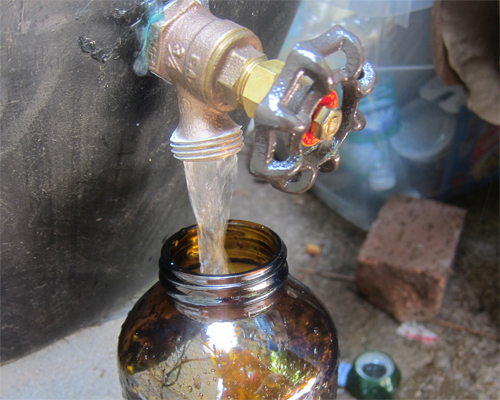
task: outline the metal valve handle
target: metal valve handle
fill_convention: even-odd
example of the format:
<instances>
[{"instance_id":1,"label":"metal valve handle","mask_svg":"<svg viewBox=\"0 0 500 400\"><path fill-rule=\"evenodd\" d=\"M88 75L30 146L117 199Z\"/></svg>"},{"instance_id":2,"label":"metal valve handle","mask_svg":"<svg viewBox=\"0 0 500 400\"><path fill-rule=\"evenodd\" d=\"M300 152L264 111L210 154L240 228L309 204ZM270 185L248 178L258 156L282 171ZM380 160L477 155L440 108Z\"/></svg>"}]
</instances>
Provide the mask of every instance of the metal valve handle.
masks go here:
<instances>
[{"instance_id":1,"label":"metal valve handle","mask_svg":"<svg viewBox=\"0 0 500 400\"><path fill-rule=\"evenodd\" d=\"M324 34L311 40L297 43L292 49L280 74L264 99L257 107L255 115L255 144L250 167L252 173L267 180L278 190L289 193L301 193L309 189L315 182L318 171L329 172L336 170L340 164L339 147L349 131L363 129L365 125L365 118L358 109L359 100L370 93L376 82L376 74L371 64L364 60L364 52L361 42L356 36L339 26L334 26ZM338 83L342 86L341 122L339 128L331 138L320 140L318 144L306 151L302 151L302 137L309 130L313 113L320 100L331 92ZM282 161L275 160L276 135L279 131L289 135L287 160ZM332 70L324 59L337 51L344 51L347 61L343 68Z\"/></svg>"}]
</instances>

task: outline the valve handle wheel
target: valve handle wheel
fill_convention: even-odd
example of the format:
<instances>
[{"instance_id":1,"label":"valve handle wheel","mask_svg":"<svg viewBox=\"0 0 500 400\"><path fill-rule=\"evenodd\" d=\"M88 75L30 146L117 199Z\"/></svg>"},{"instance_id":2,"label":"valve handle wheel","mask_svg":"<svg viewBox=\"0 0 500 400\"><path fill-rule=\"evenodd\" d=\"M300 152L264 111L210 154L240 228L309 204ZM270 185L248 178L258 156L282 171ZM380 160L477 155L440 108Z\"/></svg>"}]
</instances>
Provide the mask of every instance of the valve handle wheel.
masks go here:
<instances>
[{"instance_id":1,"label":"valve handle wheel","mask_svg":"<svg viewBox=\"0 0 500 400\"><path fill-rule=\"evenodd\" d=\"M311 40L297 43L292 49L280 74L264 99L257 107L255 114L255 144L250 167L253 174L267 180L278 190L289 193L301 193L309 189L315 181L318 171L329 172L336 170L340 164L339 147L349 131L363 129L366 121L358 108L359 100L370 93L376 82L376 74L371 64L365 60L362 44L356 36L339 26L334 26L324 34ZM316 109L321 100L330 94L339 83L342 88L342 102L339 113L333 114L326 110L320 120L316 120L317 116ZM288 134L288 158L282 161L275 160L276 136L279 131ZM310 130L314 112L314 122L320 125L323 133L318 135L320 140L304 151L302 145L304 135ZM326 62L326 57L338 51L344 51L347 61L343 68L332 70Z\"/></svg>"}]
</instances>

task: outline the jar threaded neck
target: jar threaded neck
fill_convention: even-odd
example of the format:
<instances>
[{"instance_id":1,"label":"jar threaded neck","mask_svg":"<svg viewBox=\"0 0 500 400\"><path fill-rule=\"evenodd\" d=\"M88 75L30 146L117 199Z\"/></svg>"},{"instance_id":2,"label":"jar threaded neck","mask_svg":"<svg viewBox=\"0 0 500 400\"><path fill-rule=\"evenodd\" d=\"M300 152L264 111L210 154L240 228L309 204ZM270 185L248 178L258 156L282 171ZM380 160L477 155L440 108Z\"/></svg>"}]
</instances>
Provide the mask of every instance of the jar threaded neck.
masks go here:
<instances>
[{"instance_id":1,"label":"jar threaded neck","mask_svg":"<svg viewBox=\"0 0 500 400\"><path fill-rule=\"evenodd\" d=\"M288 275L288 266L286 260L287 250L285 245L278 235L267 227L251 222L235 220L230 220L228 226L226 234L225 247L230 262L238 267L241 272L227 275L214 275L202 274L195 271L199 265L198 254L197 231L196 226L185 228L173 235L163 246L159 264L160 268L159 278L166 292L178 303L189 309L198 310L202 307L244 307L259 308L257 305L270 297L282 286Z\"/></svg>"}]
</instances>

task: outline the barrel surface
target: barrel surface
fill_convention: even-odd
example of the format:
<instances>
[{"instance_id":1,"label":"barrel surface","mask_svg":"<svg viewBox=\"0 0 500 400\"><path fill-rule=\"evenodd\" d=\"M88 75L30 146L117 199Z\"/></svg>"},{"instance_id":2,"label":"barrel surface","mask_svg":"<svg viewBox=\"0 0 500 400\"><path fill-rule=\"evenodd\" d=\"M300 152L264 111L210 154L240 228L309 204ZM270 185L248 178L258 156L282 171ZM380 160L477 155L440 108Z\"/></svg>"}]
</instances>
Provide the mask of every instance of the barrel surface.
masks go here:
<instances>
[{"instance_id":1,"label":"barrel surface","mask_svg":"<svg viewBox=\"0 0 500 400\"><path fill-rule=\"evenodd\" d=\"M131 66L135 45L129 27L116 21L116 8L128 8L133 1L108 1L15 0L0 2L1 34L0 126L1 138L1 361L5 362L31 352L99 319L111 308L154 279L162 242L175 231L193 222L181 163L172 157L169 147L169 138L178 121L177 101L173 88L154 76L138 77L132 72ZM270 57L277 54L297 8L297 2L281 1L274 2L216 1L211 4L212 11L219 17L232 19L256 32Z\"/></svg>"}]
</instances>

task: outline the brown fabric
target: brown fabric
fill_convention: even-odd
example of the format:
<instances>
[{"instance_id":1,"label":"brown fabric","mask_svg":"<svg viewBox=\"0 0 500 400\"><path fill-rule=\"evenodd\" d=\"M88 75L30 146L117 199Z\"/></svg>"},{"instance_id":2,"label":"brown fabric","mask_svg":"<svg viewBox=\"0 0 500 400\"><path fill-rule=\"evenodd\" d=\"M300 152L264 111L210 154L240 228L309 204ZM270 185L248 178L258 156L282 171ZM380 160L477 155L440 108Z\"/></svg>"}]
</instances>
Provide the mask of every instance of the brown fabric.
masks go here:
<instances>
[{"instance_id":1,"label":"brown fabric","mask_svg":"<svg viewBox=\"0 0 500 400\"><path fill-rule=\"evenodd\" d=\"M449 85L462 83L466 91L468 108L485 120L496 125L500 124L499 43L499 2L494 0L474 0L468 1L446 0L435 0L432 12L432 38L434 62L437 73L442 82Z\"/></svg>"},{"instance_id":2,"label":"brown fabric","mask_svg":"<svg viewBox=\"0 0 500 400\"><path fill-rule=\"evenodd\" d=\"M437 0L434 4L431 15L432 36L431 34L434 65L438 76L443 83L447 85L453 85L462 84L462 82L454 70L450 67L447 50L443 41L442 32L441 15L442 1Z\"/></svg>"}]
</instances>

